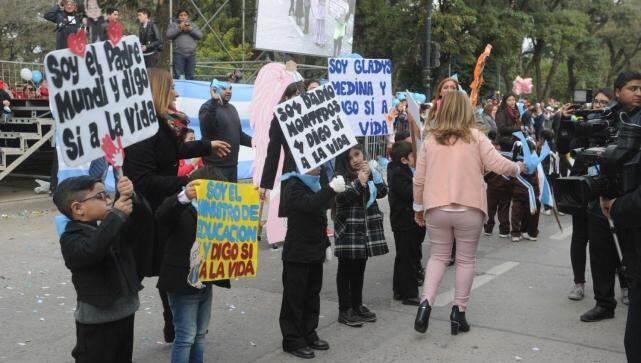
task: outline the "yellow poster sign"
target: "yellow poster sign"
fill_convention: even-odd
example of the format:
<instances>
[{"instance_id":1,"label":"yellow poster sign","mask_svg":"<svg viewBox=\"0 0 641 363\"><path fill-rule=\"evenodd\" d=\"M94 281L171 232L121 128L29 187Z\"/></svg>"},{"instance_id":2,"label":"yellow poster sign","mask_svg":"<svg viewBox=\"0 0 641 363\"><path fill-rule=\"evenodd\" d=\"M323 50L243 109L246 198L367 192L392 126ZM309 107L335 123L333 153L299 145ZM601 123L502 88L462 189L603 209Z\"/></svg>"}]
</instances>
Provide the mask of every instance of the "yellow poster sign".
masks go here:
<instances>
[{"instance_id":1,"label":"yellow poster sign","mask_svg":"<svg viewBox=\"0 0 641 363\"><path fill-rule=\"evenodd\" d=\"M200 184L197 188L198 221L197 226L197 241L199 245L200 257L197 264L192 267L192 272L197 272L198 282L211 281L241 277L255 277L257 270L257 260L258 250L257 246L259 219L259 194L253 185L232 183L208 180L200 180Z\"/></svg>"}]
</instances>

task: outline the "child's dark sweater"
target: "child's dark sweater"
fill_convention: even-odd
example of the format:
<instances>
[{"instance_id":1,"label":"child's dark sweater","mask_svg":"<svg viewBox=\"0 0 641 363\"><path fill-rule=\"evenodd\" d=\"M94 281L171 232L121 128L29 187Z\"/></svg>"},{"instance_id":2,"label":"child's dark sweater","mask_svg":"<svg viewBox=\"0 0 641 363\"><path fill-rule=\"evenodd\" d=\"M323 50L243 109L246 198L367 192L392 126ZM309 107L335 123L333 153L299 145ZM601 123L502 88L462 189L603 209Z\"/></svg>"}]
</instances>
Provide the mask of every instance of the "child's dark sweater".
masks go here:
<instances>
[{"instance_id":1,"label":"child's dark sweater","mask_svg":"<svg viewBox=\"0 0 641 363\"><path fill-rule=\"evenodd\" d=\"M286 236L282 254L282 260L290 262L312 263L323 262L325 258L325 251L330 244L326 234L327 222L326 212L328 203L336 194L329 186L325 186L319 191L315 193L296 177L290 177L284 184L280 208L288 219Z\"/></svg>"}]
</instances>

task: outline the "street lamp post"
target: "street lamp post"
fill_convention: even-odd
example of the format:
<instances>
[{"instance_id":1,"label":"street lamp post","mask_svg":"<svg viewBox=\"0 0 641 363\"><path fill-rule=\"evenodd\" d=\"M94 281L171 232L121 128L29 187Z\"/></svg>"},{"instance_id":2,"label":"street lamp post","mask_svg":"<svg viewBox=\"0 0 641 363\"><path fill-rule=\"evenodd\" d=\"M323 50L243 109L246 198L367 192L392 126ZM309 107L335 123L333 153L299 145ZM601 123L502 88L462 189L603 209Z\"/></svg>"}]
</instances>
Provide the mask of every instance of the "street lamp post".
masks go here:
<instances>
[{"instance_id":1,"label":"street lamp post","mask_svg":"<svg viewBox=\"0 0 641 363\"><path fill-rule=\"evenodd\" d=\"M428 3L427 8L427 17L425 25L426 35L425 51L424 68L424 73L425 91L427 101L431 100L431 83L432 79L431 74L431 60L432 54L431 30L432 16L433 0L427 0Z\"/></svg>"}]
</instances>

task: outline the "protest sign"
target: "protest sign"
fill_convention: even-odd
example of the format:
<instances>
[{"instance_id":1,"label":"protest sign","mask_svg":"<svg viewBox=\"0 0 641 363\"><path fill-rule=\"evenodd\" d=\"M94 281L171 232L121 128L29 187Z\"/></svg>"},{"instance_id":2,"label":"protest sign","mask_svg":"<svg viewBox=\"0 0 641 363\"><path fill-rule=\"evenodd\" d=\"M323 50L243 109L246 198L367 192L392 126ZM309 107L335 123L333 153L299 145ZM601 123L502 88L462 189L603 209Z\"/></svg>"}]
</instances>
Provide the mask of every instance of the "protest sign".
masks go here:
<instances>
[{"instance_id":1,"label":"protest sign","mask_svg":"<svg viewBox=\"0 0 641 363\"><path fill-rule=\"evenodd\" d=\"M194 264L190 278L197 276L198 281L211 281L241 277L255 277L257 271L258 241L258 227L260 219L259 210L259 193L253 185L232 183L209 180L200 180L200 184L197 188L197 204L198 218L196 239L200 246L200 257L198 262Z\"/></svg>"},{"instance_id":2,"label":"protest sign","mask_svg":"<svg viewBox=\"0 0 641 363\"><path fill-rule=\"evenodd\" d=\"M87 45L84 51L64 49L51 52L45 57L44 65L49 94L50 107L56 123L59 144L65 164L72 166L80 165L103 156L102 143L107 134L111 140L121 139L122 146L126 147L154 135L159 128L154 108L148 74L145 65L139 39L135 36L126 36L114 45L110 40Z\"/></svg>"},{"instance_id":3,"label":"protest sign","mask_svg":"<svg viewBox=\"0 0 641 363\"><path fill-rule=\"evenodd\" d=\"M422 126L420 119L420 108L417 102L413 99L412 95L409 91L405 91L405 100L407 101L408 109L407 107L408 113L416 126L419 130L423 127Z\"/></svg>"},{"instance_id":4,"label":"protest sign","mask_svg":"<svg viewBox=\"0 0 641 363\"><path fill-rule=\"evenodd\" d=\"M357 136L389 135L392 131L388 126L386 119L391 107L392 93L391 84L392 60L377 59L329 58L328 63L329 81L333 86L340 101L343 110L352 129Z\"/></svg>"},{"instance_id":5,"label":"protest sign","mask_svg":"<svg viewBox=\"0 0 641 363\"><path fill-rule=\"evenodd\" d=\"M299 173L303 174L346 151L357 143L350 126L345 123L345 117L333 87L329 83L323 86L304 93L299 96L277 105L274 109L274 114L278 121L285 137L297 166Z\"/></svg>"}]
</instances>

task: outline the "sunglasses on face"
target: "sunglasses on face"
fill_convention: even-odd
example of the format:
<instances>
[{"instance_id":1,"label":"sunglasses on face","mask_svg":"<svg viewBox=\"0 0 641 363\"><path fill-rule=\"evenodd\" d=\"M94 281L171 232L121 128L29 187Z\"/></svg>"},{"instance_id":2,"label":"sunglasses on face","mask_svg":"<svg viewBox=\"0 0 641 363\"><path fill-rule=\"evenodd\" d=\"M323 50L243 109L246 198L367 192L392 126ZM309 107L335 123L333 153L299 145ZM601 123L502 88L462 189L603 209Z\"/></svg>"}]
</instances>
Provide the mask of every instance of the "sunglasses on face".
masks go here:
<instances>
[{"instance_id":1,"label":"sunglasses on face","mask_svg":"<svg viewBox=\"0 0 641 363\"><path fill-rule=\"evenodd\" d=\"M86 198L78 202L81 203L94 199L96 199L102 201L106 201L110 199L110 198L106 191L101 191L103 192L99 192L92 196Z\"/></svg>"}]
</instances>

